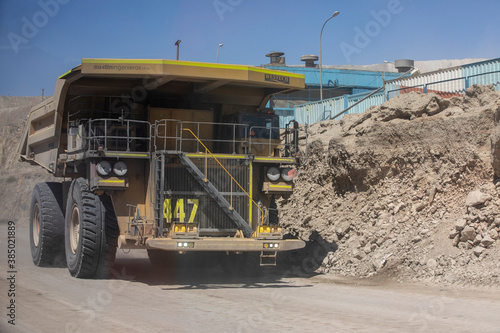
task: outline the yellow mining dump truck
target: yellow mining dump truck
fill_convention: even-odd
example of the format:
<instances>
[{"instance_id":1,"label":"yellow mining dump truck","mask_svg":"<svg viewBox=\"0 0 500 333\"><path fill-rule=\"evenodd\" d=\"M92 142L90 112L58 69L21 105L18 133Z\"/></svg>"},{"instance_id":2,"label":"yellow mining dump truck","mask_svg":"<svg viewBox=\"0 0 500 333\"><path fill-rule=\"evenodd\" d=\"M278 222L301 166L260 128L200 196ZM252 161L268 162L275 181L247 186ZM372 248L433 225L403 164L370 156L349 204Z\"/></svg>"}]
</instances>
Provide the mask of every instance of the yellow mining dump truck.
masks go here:
<instances>
[{"instance_id":1,"label":"yellow mining dump truck","mask_svg":"<svg viewBox=\"0 0 500 333\"><path fill-rule=\"evenodd\" d=\"M31 204L30 225L31 254L35 265L49 265L58 257L64 257L72 276L84 278L105 275L113 263L117 247L123 249L147 249L153 264L161 264L162 255L169 252L216 251L241 254L251 253L262 264L274 264L277 252L302 248L304 241L283 238L277 219L275 199L292 194L294 166L298 161L299 127L292 122L284 128L279 128L278 116L265 106L273 94L294 91L306 87L302 75L254 67L165 60L83 59L81 64L58 78L54 96L32 108L19 150L21 159L42 166L63 181L35 185Z\"/></svg>"}]
</instances>

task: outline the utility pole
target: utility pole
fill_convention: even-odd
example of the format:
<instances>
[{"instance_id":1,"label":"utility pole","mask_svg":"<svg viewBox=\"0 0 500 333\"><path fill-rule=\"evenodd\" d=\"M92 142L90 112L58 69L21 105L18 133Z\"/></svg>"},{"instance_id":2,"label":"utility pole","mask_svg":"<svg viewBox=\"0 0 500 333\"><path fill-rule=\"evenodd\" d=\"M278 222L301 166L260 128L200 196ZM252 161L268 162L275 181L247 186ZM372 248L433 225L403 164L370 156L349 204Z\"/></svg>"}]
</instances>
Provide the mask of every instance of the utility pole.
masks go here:
<instances>
[{"instance_id":1,"label":"utility pole","mask_svg":"<svg viewBox=\"0 0 500 333\"><path fill-rule=\"evenodd\" d=\"M217 63L219 63L219 53L220 47L224 46L223 45L221 42L218 46L217 53Z\"/></svg>"},{"instance_id":2,"label":"utility pole","mask_svg":"<svg viewBox=\"0 0 500 333\"><path fill-rule=\"evenodd\" d=\"M320 58L319 56L320 62L320 100L323 100L323 93L322 66L322 51L321 42L323 30L327 22L338 15L339 15L339 11L335 11L330 18L325 21L322 27L320 34Z\"/></svg>"},{"instance_id":3,"label":"utility pole","mask_svg":"<svg viewBox=\"0 0 500 333\"><path fill-rule=\"evenodd\" d=\"M181 40L177 40L175 43L176 47L177 45L176 60L179 60L179 46L181 42Z\"/></svg>"}]
</instances>

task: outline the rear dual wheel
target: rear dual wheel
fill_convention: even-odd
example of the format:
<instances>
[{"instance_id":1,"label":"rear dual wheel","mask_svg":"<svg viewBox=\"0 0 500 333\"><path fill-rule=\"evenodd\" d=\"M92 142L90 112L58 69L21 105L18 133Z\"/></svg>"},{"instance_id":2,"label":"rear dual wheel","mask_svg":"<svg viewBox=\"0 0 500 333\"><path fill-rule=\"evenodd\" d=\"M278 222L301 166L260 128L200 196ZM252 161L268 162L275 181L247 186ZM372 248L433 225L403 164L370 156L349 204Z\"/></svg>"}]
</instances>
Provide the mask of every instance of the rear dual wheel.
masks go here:
<instances>
[{"instance_id":1,"label":"rear dual wheel","mask_svg":"<svg viewBox=\"0 0 500 333\"><path fill-rule=\"evenodd\" d=\"M49 266L58 265L64 262L64 224L62 187L62 183L49 182L36 184L33 192L30 209L30 225L29 229L30 241L30 247L33 263L38 266Z\"/></svg>"},{"instance_id":2,"label":"rear dual wheel","mask_svg":"<svg viewBox=\"0 0 500 333\"><path fill-rule=\"evenodd\" d=\"M119 229L111 198L107 195L100 196L89 190L84 178L78 178L73 181L70 188L66 207L65 230L65 246L67 266L72 276L80 278L107 278L115 259Z\"/></svg>"}]
</instances>

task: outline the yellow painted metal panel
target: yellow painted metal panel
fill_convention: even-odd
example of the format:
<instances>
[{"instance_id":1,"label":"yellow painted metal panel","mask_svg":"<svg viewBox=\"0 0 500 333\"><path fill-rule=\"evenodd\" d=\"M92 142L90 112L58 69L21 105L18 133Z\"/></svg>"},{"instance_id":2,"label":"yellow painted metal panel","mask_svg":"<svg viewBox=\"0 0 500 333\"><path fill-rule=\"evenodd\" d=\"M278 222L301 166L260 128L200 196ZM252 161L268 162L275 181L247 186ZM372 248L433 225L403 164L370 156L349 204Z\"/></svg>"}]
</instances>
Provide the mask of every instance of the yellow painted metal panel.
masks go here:
<instances>
[{"instance_id":1,"label":"yellow painted metal panel","mask_svg":"<svg viewBox=\"0 0 500 333\"><path fill-rule=\"evenodd\" d=\"M249 188L249 224L252 228L253 226L253 220L252 222L253 213L252 215L253 209L253 204L252 206L253 200L253 163L254 162L250 161L249 170L249 177L250 181Z\"/></svg>"},{"instance_id":2,"label":"yellow painted metal panel","mask_svg":"<svg viewBox=\"0 0 500 333\"><path fill-rule=\"evenodd\" d=\"M284 185L272 185L272 184L268 186L271 188L281 188L292 189L292 186Z\"/></svg>"},{"instance_id":3,"label":"yellow painted metal panel","mask_svg":"<svg viewBox=\"0 0 500 333\"><path fill-rule=\"evenodd\" d=\"M305 79L304 75L300 74L242 65L232 65L169 60L151 59L82 59L81 73L86 74L95 74L124 76L129 75L144 75L163 76L167 75L174 76L181 78L200 78L258 83L266 86L295 89L301 89L305 88Z\"/></svg>"},{"instance_id":4,"label":"yellow painted metal panel","mask_svg":"<svg viewBox=\"0 0 500 333\"><path fill-rule=\"evenodd\" d=\"M281 158L263 157L256 157L254 160L258 162L275 162L290 163L294 163L294 159L288 158Z\"/></svg>"},{"instance_id":5,"label":"yellow painted metal panel","mask_svg":"<svg viewBox=\"0 0 500 333\"><path fill-rule=\"evenodd\" d=\"M199 62L153 59L109 59L87 58L82 60L82 64L97 64L101 63L106 64L138 64L161 65L186 66L200 67L204 68L227 69L250 71L258 73L281 75L282 76L297 78L306 78L303 74L292 73L283 71L272 70L263 68L241 65L219 64ZM68 74L66 73L62 75Z\"/></svg>"},{"instance_id":6,"label":"yellow painted metal panel","mask_svg":"<svg viewBox=\"0 0 500 333\"><path fill-rule=\"evenodd\" d=\"M227 155L219 154L221 155L214 154L213 156L217 157L215 158L228 159L245 159L246 157L247 156L241 155ZM197 154L186 154L186 156L196 158L204 158L205 156L205 154L201 153ZM211 158L211 156L208 157Z\"/></svg>"}]
</instances>

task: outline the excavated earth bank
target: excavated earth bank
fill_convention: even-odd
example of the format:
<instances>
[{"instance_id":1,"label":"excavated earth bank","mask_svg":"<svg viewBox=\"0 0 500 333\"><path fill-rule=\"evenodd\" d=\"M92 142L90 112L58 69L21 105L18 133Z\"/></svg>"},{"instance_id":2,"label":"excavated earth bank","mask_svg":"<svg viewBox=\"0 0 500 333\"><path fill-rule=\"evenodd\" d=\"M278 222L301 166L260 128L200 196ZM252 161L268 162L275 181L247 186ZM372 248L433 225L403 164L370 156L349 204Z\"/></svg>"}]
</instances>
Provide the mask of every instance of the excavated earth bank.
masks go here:
<instances>
[{"instance_id":1,"label":"excavated earth bank","mask_svg":"<svg viewBox=\"0 0 500 333\"><path fill-rule=\"evenodd\" d=\"M10 97L2 96L0 99L0 210L0 220L10 220L17 221L19 226L27 226L29 219L29 210L33 188L36 183L48 181L53 181L53 177L45 170L39 167L33 166L27 163L20 163L17 151L18 147L31 106L41 102L41 97Z\"/></svg>"},{"instance_id":2,"label":"excavated earth bank","mask_svg":"<svg viewBox=\"0 0 500 333\"><path fill-rule=\"evenodd\" d=\"M400 281L414 280L452 284L494 286L500 282L500 256L498 236L500 229L500 127L500 92L495 92L492 86L475 86L468 89L465 96L444 99L435 94L423 94L416 92L401 95L377 107L372 107L362 114L347 115L339 121L324 121L309 127L308 162L298 169L294 194L287 200L279 199L280 221L289 233L320 245L310 249L308 253L298 258L303 270L334 274L342 276L394 278Z\"/></svg>"}]
</instances>

